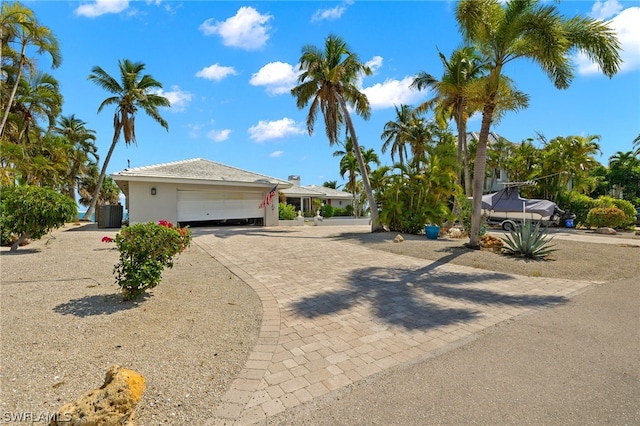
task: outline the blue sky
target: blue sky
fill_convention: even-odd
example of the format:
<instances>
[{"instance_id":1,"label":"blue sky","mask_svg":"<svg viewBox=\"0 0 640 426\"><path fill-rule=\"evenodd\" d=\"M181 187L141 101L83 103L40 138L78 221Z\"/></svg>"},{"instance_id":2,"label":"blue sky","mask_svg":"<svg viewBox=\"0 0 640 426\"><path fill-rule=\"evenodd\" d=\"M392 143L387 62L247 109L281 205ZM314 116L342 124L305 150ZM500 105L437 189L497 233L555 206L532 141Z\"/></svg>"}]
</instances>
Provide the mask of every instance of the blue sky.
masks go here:
<instances>
[{"instance_id":1,"label":"blue sky","mask_svg":"<svg viewBox=\"0 0 640 426\"><path fill-rule=\"evenodd\" d=\"M110 95L86 79L94 65L99 65L114 77L119 77L118 60L126 58L147 65L145 71L163 84L162 94L172 101L172 107L160 111L169 124L169 133L141 112L136 119L137 147L119 144L109 163L108 173L135 167L199 157L283 179L299 174L303 185L320 184L330 179L345 183L339 174L338 159L331 155L339 146L329 147L320 116L313 135L308 136L305 123L308 110L299 110L289 91L295 84L297 63L303 46L309 44L322 47L327 34L340 35L374 72L360 82L373 108L370 120L354 119L360 144L376 150L384 164L391 165L391 158L381 153L383 124L395 118L394 104L417 105L432 96L428 91L418 92L407 88L416 74L422 70L439 77L443 73L437 50L448 56L462 41L454 17L455 1L378 2L374 1L145 1L103 0L95 1L23 1L59 39L63 58L61 67L51 70L46 56L39 59L39 66L59 79L64 98L63 115L74 114L96 132L101 163L113 138L113 108L97 113L98 105ZM558 91L544 73L526 59L510 63L503 71L531 98L528 110L508 114L492 129L513 142L535 137L538 131L546 136L600 135L603 155L597 159L605 165L615 152L632 150L632 141L640 132L640 1L564 1L558 5L564 16L587 15L610 22L622 42L624 64L621 72L609 80L581 56L575 56L576 74L570 89ZM468 124L469 131L480 131L480 117L473 117Z\"/></svg>"}]
</instances>

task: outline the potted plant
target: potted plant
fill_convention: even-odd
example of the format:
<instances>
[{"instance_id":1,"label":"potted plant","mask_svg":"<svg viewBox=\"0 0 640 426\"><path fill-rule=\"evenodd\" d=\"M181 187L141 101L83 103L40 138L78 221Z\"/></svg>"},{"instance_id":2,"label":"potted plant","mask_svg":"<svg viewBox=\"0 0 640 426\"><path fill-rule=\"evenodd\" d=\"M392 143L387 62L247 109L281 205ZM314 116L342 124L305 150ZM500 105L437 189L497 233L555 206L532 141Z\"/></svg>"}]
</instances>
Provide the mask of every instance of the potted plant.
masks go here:
<instances>
[{"instance_id":1,"label":"potted plant","mask_svg":"<svg viewBox=\"0 0 640 426\"><path fill-rule=\"evenodd\" d=\"M433 199L425 205L424 215L425 221L425 234L428 239L437 239L440 233L440 229L445 221L452 219L452 213L448 206L447 202L440 199Z\"/></svg>"}]
</instances>

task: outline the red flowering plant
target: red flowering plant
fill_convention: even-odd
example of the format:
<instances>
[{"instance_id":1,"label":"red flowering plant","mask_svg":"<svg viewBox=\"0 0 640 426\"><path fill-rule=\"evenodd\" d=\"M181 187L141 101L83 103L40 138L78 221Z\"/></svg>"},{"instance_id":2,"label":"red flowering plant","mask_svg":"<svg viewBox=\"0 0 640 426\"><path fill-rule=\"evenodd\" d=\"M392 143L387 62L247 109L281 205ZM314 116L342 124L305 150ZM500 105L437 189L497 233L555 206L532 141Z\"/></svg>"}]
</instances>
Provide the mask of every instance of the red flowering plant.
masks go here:
<instances>
[{"instance_id":1,"label":"red flowering plant","mask_svg":"<svg viewBox=\"0 0 640 426\"><path fill-rule=\"evenodd\" d=\"M172 268L175 256L186 249L190 245L192 237L191 230L185 227L175 227L172 223L162 219L157 224L152 222L135 224L125 228L115 236L115 240L108 237L103 237L102 242L115 242L120 253L119 263L115 265L114 270L116 277L116 282L122 290L124 299L129 300L137 298L149 288L155 287L160 283L162 271L165 267Z\"/></svg>"}]
</instances>

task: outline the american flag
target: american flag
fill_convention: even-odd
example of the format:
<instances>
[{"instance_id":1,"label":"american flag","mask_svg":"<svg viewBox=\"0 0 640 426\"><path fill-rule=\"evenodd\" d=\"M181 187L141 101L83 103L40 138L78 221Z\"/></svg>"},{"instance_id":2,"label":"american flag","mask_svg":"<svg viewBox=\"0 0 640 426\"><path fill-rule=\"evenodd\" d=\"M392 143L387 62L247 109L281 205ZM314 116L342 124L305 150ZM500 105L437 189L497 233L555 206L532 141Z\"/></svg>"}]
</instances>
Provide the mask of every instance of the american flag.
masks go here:
<instances>
[{"instance_id":1,"label":"american flag","mask_svg":"<svg viewBox=\"0 0 640 426\"><path fill-rule=\"evenodd\" d=\"M277 185L276 184L271 190L265 197L259 207L259 208L263 208L271 204L272 200L272 199L276 194Z\"/></svg>"}]
</instances>

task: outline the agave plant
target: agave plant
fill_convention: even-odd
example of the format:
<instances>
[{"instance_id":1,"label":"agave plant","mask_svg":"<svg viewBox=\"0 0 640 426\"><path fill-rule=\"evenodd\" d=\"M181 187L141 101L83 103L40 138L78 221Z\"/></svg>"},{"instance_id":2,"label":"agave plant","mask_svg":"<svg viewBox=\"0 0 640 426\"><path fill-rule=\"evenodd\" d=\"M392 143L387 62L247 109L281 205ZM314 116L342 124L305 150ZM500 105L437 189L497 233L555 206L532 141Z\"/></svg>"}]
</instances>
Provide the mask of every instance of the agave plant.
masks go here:
<instances>
[{"instance_id":1,"label":"agave plant","mask_svg":"<svg viewBox=\"0 0 640 426\"><path fill-rule=\"evenodd\" d=\"M551 237L547 238L545 229L540 227L540 221L533 225L531 221L526 221L514 231L512 231L503 239L505 244L502 250L507 254L523 257L538 259L544 258L556 250L550 244L553 238Z\"/></svg>"}]
</instances>

